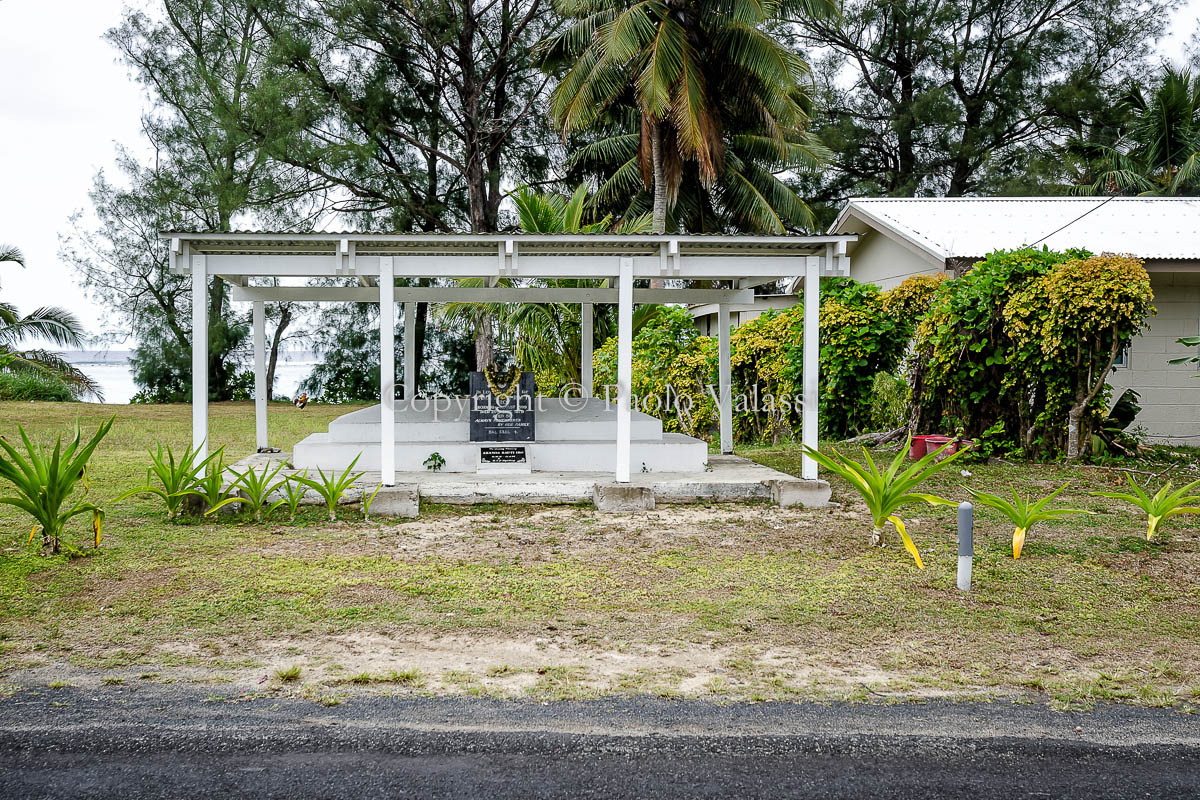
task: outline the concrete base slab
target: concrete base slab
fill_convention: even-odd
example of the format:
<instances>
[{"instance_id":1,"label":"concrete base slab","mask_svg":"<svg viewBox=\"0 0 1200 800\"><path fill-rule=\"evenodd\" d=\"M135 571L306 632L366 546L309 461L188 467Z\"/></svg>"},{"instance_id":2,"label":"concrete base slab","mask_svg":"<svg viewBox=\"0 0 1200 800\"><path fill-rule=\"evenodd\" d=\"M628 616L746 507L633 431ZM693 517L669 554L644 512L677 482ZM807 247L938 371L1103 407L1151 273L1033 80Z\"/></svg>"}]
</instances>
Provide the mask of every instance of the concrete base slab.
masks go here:
<instances>
[{"instance_id":1,"label":"concrete base slab","mask_svg":"<svg viewBox=\"0 0 1200 800\"><path fill-rule=\"evenodd\" d=\"M416 518L419 514L419 487L415 484L398 484L394 486L383 486L378 491L370 505L370 516Z\"/></svg>"},{"instance_id":2,"label":"concrete base slab","mask_svg":"<svg viewBox=\"0 0 1200 800\"><path fill-rule=\"evenodd\" d=\"M771 492L771 501L782 507L801 506L808 508L820 508L828 506L831 496L831 489L829 484L822 480L792 480L772 480L768 482Z\"/></svg>"},{"instance_id":3,"label":"concrete base slab","mask_svg":"<svg viewBox=\"0 0 1200 800\"><path fill-rule=\"evenodd\" d=\"M597 509L603 513L632 513L650 511L655 508L655 499L653 491L648 487L628 484L608 483L599 483L594 485L593 494L593 501Z\"/></svg>"},{"instance_id":4,"label":"concrete base slab","mask_svg":"<svg viewBox=\"0 0 1200 800\"><path fill-rule=\"evenodd\" d=\"M738 456L709 455L709 468L703 472L678 471L634 472L628 486L645 488L652 496L656 505L717 502L778 502L816 508L829 503L829 486L823 481L804 481ZM480 473L453 473L424 471L397 471L397 485L415 487L422 502L462 505L489 503L524 504L574 504L594 502L596 485L613 483L612 472L563 472L535 471L527 474L491 475ZM380 474L376 471L367 473L346 494L342 503L359 502L363 488L372 492L380 480ZM253 462L261 469L263 456L251 456L233 466L240 469ZM312 491L306 494L304 502L321 502ZM288 460L289 453L274 455L271 460ZM278 477L299 471L289 465Z\"/></svg>"}]
</instances>

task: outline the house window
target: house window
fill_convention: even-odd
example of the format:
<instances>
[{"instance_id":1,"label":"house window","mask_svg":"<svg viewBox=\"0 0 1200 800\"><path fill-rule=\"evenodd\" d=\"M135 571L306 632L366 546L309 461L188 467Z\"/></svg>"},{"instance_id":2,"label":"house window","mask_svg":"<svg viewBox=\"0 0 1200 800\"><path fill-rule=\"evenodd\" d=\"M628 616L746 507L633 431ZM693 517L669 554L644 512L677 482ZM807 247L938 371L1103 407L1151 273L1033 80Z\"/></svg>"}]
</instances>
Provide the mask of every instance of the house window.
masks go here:
<instances>
[{"instance_id":1,"label":"house window","mask_svg":"<svg viewBox=\"0 0 1200 800\"><path fill-rule=\"evenodd\" d=\"M1113 362L1113 367L1116 369L1129 367L1130 348L1127 346L1120 351Z\"/></svg>"}]
</instances>

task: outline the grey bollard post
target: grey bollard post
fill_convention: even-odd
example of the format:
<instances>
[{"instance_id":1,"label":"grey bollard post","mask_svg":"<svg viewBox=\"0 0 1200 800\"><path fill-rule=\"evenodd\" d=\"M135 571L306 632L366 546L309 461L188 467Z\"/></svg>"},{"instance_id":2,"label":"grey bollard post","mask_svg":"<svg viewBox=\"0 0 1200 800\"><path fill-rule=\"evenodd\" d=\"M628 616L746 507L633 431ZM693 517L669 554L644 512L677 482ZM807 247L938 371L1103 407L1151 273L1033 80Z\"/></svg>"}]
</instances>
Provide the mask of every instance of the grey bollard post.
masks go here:
<instances>
[{"instance_id":1,"label":"grey bollard post","mask_svg":"<svg viewBox=\"0 0 1200 800\"><path fill-rule=\"evenodd\" d=\"M958 589L969 592L971 585L971 581L974 549L973 544L973 505L968 502L961 502L958 507L958 559L957 582Z\"/></svg>"}]
</instances>

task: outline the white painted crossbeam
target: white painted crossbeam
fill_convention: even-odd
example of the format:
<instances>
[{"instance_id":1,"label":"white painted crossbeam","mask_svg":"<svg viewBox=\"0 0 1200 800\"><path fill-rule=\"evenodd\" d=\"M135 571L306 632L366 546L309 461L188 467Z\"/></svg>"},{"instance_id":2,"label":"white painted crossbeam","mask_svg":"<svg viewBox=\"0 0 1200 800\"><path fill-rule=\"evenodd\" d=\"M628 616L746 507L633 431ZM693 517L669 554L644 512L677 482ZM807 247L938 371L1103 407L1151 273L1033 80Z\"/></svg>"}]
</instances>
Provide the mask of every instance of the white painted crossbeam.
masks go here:
<instances>
[{"instance_id":1,"label":"white painted crossbeam","mask_svg":"<svg viewBox=\"0 0 1200 800\"><path fill-rule=\"evenodd\" d=\"M448 287L396 287L393 293L397 302L514 302L547 303L618 303L618 289L602 288L494 287ZM231 299L237 303L263 300L277 302L378 302L378 290L362 287L231 287ZM665 303L710 303L753 304L754 294L752 289L733 290L713 289L633 289L634 304Z\"/></svg>"}]
</instances>

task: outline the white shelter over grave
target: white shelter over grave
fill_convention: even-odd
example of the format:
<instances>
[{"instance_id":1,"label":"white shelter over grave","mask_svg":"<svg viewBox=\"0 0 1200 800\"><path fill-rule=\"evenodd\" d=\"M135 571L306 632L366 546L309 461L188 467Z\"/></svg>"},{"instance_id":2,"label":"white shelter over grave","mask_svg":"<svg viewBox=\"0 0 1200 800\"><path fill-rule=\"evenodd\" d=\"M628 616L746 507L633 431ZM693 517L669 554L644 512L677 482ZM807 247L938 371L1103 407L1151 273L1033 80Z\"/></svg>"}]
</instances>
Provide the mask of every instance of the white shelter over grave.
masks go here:
<instances>
[{"instance_id":1,"label":"white shelter over grave","mask_svg":"<svg viewBox=\"0 0 1200 800\"><path fill-rule=\"evenodd\" d=\"M469 441L463 409L444 397L441 408L417 402L415 303L460 302L579 303L582 309L583 399L539 398L535 440L529 443L529 468L535 471L611 473L618 483L630 483L632 471L704 472L708 462L707 445L698 439L663 432L660 420L631 408L633 309L639 303L715 304L718 309L720 451L729 455L733 449L729 307L753 302L754 288L780 279L804 283L802 442L816 448L818 431L819 277L849 275L848 245L856 235L792 236L528 234L213 233L163 233L170 246L172 271L193 278L193 444L203 451L208 437L208 280L223 280L232 285L231 300L252 303L255 385L256 443L260 450L268 447L264 303L270 301L378 303L380 312L381 404L335 419L327 433L310 436L294 448L296 467L342 468L361 451L359 467L378 472L383 485L395 485L398 472L424 471L420 463L435 450L446 459L446 472L470 472L478 469L480 444ZM593 305L616 304L618 323L616 396L591 398ZM403 402L395 397L395 303L405 303ZM552 288L536 279L583 279L604 281L602 288ZM686 286L698 282L726 288L641 288L650 281ZM420 287L396 286L397 279L434 279L443 285ZM805 457L801 477L817 480L816 463ZM339 279L343 285L301 286L310 278ZM456 286L460 278L482 278L483 286Z\"/></svg>"}]
</instances>

